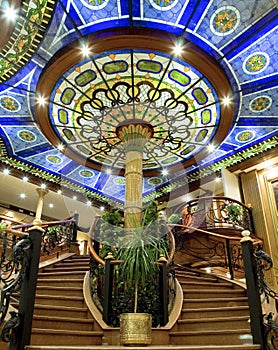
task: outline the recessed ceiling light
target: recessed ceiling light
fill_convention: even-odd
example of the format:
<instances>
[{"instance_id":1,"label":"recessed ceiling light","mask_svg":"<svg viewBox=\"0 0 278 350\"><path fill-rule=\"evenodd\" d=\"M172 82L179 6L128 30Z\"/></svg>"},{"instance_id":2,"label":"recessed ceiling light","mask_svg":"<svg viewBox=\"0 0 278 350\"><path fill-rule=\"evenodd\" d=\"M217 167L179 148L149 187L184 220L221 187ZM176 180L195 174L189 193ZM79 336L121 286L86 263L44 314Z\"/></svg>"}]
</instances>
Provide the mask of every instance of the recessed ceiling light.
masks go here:
<instances>
[{"instance_id":1,"label":"recessed ceiling light","mask_svg":"<svg viewBox=\"0 0 278 350\"><path fill-rule=\"evenodd\" d=\"M46 187L46 184L42 183L40 187L43 189L46 189L47 185Z\"/></svg>"},{"instance_id":2,"label":"recessed ceiling light","mask_svg":"<svg viewBox=\"0 0 278 350\"><path fill-rule=\"evenodd\" d=\"M91 206L92 202L88 200L86 203L88 206Z\"/></svg>"},{"instance_id":3,"label":"recessed ceiling light","mask_svg":"<svg viewBox=\"0 0 278 350\"><path fill-rule=\"evenodd\" d=\"M49 208L53 208L54 206L54 204L53 203L49 203Z\"/></svg>"},{"instance_id":4,"label":"recessed ceiling light","mask_svg":"<svg viewBox=\"0 0 278 350\"><path fill-rule=\"evenodd\" d=\"M45 97L44 99L44 97L40 95L41 96L37 96L36 100L38 103L38 104L42 106L46 104L47 101Z\"/></svg>"},{"instance_id":5,"label":"recessed ceiling light","mask_svg":"<svg viewBox=\"0 0 278 350\"><path fill-rule=\"evenodd\" d=\"M73 196L72 198L73 200L77 200L77 196Z\"/></svg>"},{"instance_id":6,"label":"recessed ceiling light","mask_svg":"<svg viewBox=\"0 0 278 350\"><path fill-rule=\"evenodd\" d=\"M4 175L9 175L10 174L10 170L8 169L4 169L3 172Z\"/></svg>"},{"instance_id":7,"label":"recessed ceiling light","mask_svg":"<svg viewBox=\"0 0 278 350\"><path fill-rule=\"evenodd\" d=\"M57 193L57 194L61 195L62 194L62 190L58 190Z\"/></svg>"},{"instance_id":8,"label":"recessed ceiling light","mask_svg":"<svg viewBox=\"0 0 278 350\"><path fill-rule=\"evenodd\" d=\"M173 50L174 51L174 55L176 56L180 56L182 54L183 50L183 44L180 42L176 42Z\"/></svg>"},{"instance_id":9,"label":"recessed ceiling light","mask_svg":"<svg viewBox=\"0 0 278 350\"><path fill-rule=\"evenodd\" d=\"M81 47L81 51L83 56L88 57L90 55L91 51L88 45L87 44L83 44Z\"/></svg>"},{"instance_id":10,"label":"recessed ceiling light","mask_svg":"<svg viewBox=\"0 0 278 350\"><path fill-rule=\"evenodd\" d=\"M64 146L63 144L58 144L57 148L59 151L63 151L65 147Z\"/></svg>"},{"instance_id":11,"label":"recessed ceiling light","mask_svg":"<svg viewBox=\"0 0 278 350\"><path fill-rule=\"evenodd\" d=\"M164 175L164 176L168 174L168 170L167 169L163 169L162 171L162 175Z\"/></svg>"},{"instance_id":12,"label":"recessed ceiling light","mask_svg":"<svg viewBox=\"0 0 278 350\"><path fill-rule=\"evenodd\" d=\"M14 6L10 6L3 9L3 14L6 19L12 22L15 22L17 17L18 10L13 7Z\"/></svg>"},{"instance_id":13,"label":"recessed ceiling light","mask_svg":"<svg viewBox=\"0 0 278 350\"><path fill-rule=\"evenodd\" d=\"M215 180L215 182L220 182L221 180L221 178L220 177L216 177Z\"/></svg>"},{"instance_id":14,"label":"recessed ceiling light","mask_svg":"<svg viewBox=\"0 0 278 350\"><path fill-rule=\"evenodd\" d=\"M28 182L29 178L27 176L23 176L22 180L25 182Z\"/></svg>"},{"instance_id":15,"label":"recessed ceiling light","mask_svg":"<svg viewBox=\"0 0 278 350\"><path fill-rule=\"evenodd\" d=\"M101 206L100 209L102 211L104 211L105 207L104 209L104 206Z\"/></svg>"},{"instance_id":16,"label":"recessed ceiling light","mask_svg":"<svg viewBox=\"0 0 278 350\"><path fill-rule=\"evenodd\" d=\"M230 105L232 101L233 100L229 97L226 97L222 99L222 103L226 106Z\"/></svg>"},{"instance_id":17,"label":"recessed ceiling light","mask_svg":"<svg viewBox=\"0 0 278 350\"><path fill-rule=\"evenodd\" d=\"M209 152L213 152L215 150L215 146L211 144L209 145L208 146L208 150Z\"/></svg>"},{"instance_id":18,"label":"recessed ceiling light","mask_svg":"<svg viewBox=\"0 0 278 350\"><path fill-rule=\"evenodd\" d=\"M20 196L20 198L24 199L25 197L26 199L26 194L25 193L21 193Z\"/></svg>"}]
</instances>

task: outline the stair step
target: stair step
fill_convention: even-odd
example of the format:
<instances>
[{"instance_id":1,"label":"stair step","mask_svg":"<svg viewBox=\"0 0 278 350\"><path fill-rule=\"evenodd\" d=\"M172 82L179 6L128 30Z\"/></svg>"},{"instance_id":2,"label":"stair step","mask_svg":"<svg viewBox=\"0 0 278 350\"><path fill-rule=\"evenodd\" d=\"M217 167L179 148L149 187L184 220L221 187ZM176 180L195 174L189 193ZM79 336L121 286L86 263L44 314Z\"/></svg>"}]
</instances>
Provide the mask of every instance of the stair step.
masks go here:
<instances>
[{"instance_id":1,"label":"stair step","mask_svg":"<svg viewBox=\"0 0 278 350\"><path fill-rule=\"evenodd\" d=\"M224 283L207 281L202 281L196 280L193 285L192 281L179 281L181 287L187 289L185 288L190 287L190 289L199 289L203 288L208 289L216 289L214 288L221 289L238 289L242 290L242 288L227 282L228 283L222 282Z\"/></svg>"},{"instance_id":2,"label":"stair step","mask_svg":"<svg viewBox=\"0 0 278 350\"><path fill-rule=\"evenodd\" d=\"M240 297L234 298L229 297L225 298L189 298L184 300L183 303L183 309L190 308L196 308L194 309L203 308L205 303L207 308L208 307L213 307L215 306L219 308L220 307L237 306L242 306L247 305L247 297Z\"/></svg>"},{"instance_id":3,"label":"stair step","mask_svg":"<svg viewBox=\"0 0 278 350\"><path fill-rule=\"evenodd\" d=\"M44 295L36 294L35 304L36 303L43 305L63 306L78 307L83 307L84 305L84 297L59 295Z\"/></svg>"},{"instance_id":4,"label":"stair step","mask_svg":"<svg viewBox=\"0 0 278 350\"><path fill-rule=\"evenodd\" d=\"M103 332L93 331L81 331L52 329L48 329L32 328L31 341L31 345L46 345L46 340L49 345L75 345L102 345L102 340Z\"/></svg>"},{"instance_id":5,"label":"stair step","mask_svg":"<svg viewBox=\"0 0 278 350\"><path fill-rule=\"evenodd\" d=\"M43 269L43 273L56 273L63 272L78 273L82 272L81 273L89 271L90 268L88 263L88 265L86 266L67 266L55 267L57 266L52 267L48 267Z\"/></svg>"},{"instance_id":6,"label":"stair step","mask_svg":"<svg viewBox=\"0 0 278 350\"><path fill-rule=\"evenodd\" d=\"M34 311L34 315L51 316L67 317L71 317L82 318L82 317L87 318L88 316L88 309L85 307L76 307L58 306L35 304Z\"/></svg>"},{"instance_id":7,"label":"stair step","mask_svg":"<svg viewBox=\"0 0 278 350\"><path fill-rule=\"evenodd\" d=\"M29 346L24 350L99 350L100 348L99 346L57 346ZM251 345L245 344L247 345L224 345L202 346L201 349L204 350L247 350L259 350L261 349L260 345ZM170 346L164 345L156 346L148 345L147 349L150 350L200 350L200 346L176 345L168 345ZM126 349L126 346L119 346L100 346L104 350L119 350ZM132 350L142 350L142 346L132 346Z\"/></svg>"},{"instance_id":8,"label":"stair step","mask_svg":"<svg viewBox=\"0 0 278 350\"><path fill-rule=\"evenodd\" d=\"M240 306L236 305L238 306L218 307L213 307L209 308L207 307L201 308L195 309L197 308L190 308L182 309L182 318L189 319L199 319L201 313L201 315L205 315L210 318L211 317L219 317L222 315L242 316L250 314L249 313L249 308L246 304L246 306Z\"/></svg>"},{"instance_id":9,"label":"stair step","mask_svg":"<svg viewBox=\"0 0 278 350\"><path fill-rule=\"evenodd\" d=\"M223 280L223 282L218 280L218 279L212 276L204 277L206 276L199 276L195 274L196 275L179 274L175 273L175 277L180 281L178 282L186 281L184 282L191 281L197 281L210 282L221 283L225 283Z\"/></svg>"},{"instance_id":10,"label":"stair step","mask_svg":"<svg viewBox=\"0 0 278 350\"><path fill-rule=\"evenodd\" d=\"M177 327L177 331L188 331L215 330L219 329L223 330L228 329L226 330L232 329L236 330L237 329L244 329L250 326L249 322L248 324L249 318L248 316L236 316L232 317L228 315L229 316L223 317L204 318L194 319L186 319L178 320Z\"/></svg>"},{"instance_id":11,"label":"stair step","mask_svg":"<svg viewBox=\"0 0 278 350\"><path fill-rule=\"evenodd\" d=\"M62 278L71 276L73 279L77 279L84 278L85 273L86 275L87 270L82 270L80 271L56 272L42 272L38 273L38 278L41 279L41 278L45 279L49 278L56 279L60 279ZM51 270L53 271L53 269Z\"/></svg>"},{"instance_id":12,"label":"stair step","mask_svg":"<svg viewBox=\"0 0 278 350\"><path fill-rule=\"evenodd\" d=\"M65 267L69 267L80 268L81 266L82 270L84 267L85 269L89 267L90 261L88 260L89 261L81 262L64 261L63 261L52 266L55 268Z\"/></svg>"},{"instance_id":13,"label":"stair step","mask_svg":"<svg viewBox=\"0 0 278 350\"><path fill-rule=\"evenodd\" d=\"M189 296L191 299L196 298L203 298L201 297L211 298L209 297L216 298L218 294L222 297L245 297L245 291L241 289L236 290L232 289L184 289L183 292L184 297L186 300Z\"/></svg>"},{"instance_id":14,"label":"stair step","mask_svg":"<svg viewBox=\"0 0 278 350\"><path fill-rule=\"evenodd\" d=\"M48 316L34 315L32 323L32 327L42 329L52 329L54 328L59 330L61 329L68 330L93 331L94 324L94 320L92 319L80 318L66 317Z\"/></svg>"},{"instance_id":15,"label":"stair step","mask_svg":"<svg viewBox=\"0 0 278 350\"><path fill-rule=\"evenodd\" d=\"M77 296L82 297L83 295L83 288L81 287L73 287L73 286L69 288L64 286L52 286L44 285L40 285L38 286L37 287L37 294L41 294L56 295L60 295L62 294L64 296L68 295L73 296Z\"/></svg>"},{"instance_id":16,"label":"stair step","mask_svg":"<svg viewBox=\"0 0 278 350\"><path fill-rule=\"evenodd\" d=\"M48 286L55 286L74 287L79 287L83 285L84 276L81 277L83 278L74 278L70 279L67 275L67 278L38 278L37 281L37 286L41 286L46 284L46 282Z\"/></svg>"},{"instance_id":17,"label":"stair step","mask_svg":"<svg viewBox=\"0 0 278 350\"><path fill-rule=\"evenodd\" d=\"M249 329L233 330L225 330L220 329L220 330L195 331L178 331L170 332L171 342L172 344L179 345L185 344L190 345L198 345L203 350L203 345L207 345L208 343L211 345L220 345L222 346L228 344L238 345L253 344L252 336Z\"/></svg>"}]
</instances>

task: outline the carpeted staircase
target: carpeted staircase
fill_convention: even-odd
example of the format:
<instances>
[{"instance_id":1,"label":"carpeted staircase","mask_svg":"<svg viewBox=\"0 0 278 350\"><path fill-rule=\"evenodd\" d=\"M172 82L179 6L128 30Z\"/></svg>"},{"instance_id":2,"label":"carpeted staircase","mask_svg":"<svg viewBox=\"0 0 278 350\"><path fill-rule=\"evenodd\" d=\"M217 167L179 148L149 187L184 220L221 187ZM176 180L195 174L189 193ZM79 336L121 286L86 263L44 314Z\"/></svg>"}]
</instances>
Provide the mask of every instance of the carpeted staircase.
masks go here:
<instances>
[{"instance_id":1,"label":"carpeted staircase","mask_svg":"<svg viewBox=\"0 0 278 350\"><path fill-rule=\"evenodd\" d=\"M103 333L95 321L86 307L83 295L83 283L85 274L89 269L89 256L73 256L51 266L42 269L38 276L37 285L37 289L32 327L31 345L54 345L58 346L67 345L75 346L96 345L101 345Z\"/></svg>"},{"instance_id":2,"label":"carpeted staircase","mask_svg":"<svg viewBox=\"0 0 278 350\"><path fill-rule=\"evenodd\" d=\"M184 298L182 312L179 319L169 334L169 344L161 344L156 340L155 345L148 346L148 350L195 350L206 349L215 350L219 349L226 350L259 350L260 346L252 344L252 339L250 331L247 301L244 289L222 279L196 272L178 269L176 275L182 287ZM91 315L85 304L83 296L83 281L85 273L89 268L89 257L73 256L43 269L39 274L31 340L31 344L25 350L90 350L105 349L116 350L126 348L117 344L111 344L107 346L104 342L105 333ZM133 350L142 349L142 347L132 347Z\"/></svg>"},{"instance_id":3,"label":"carpeted staircase","mask_svg":"<svg viewBox=\"0 0 278 350\"><path fill-rule=\"evenodd\" d=\"M173 328L170 333L170 340L171 344L180 345L184 344L195 346L195 349L202 349L206 346L211 346L216 349L216 345L224 349L260 349L260 347L252 345L252 336L250 330L248 304L245 290L240 286L220 278L199 271L195 271L188 269L180 269L176 268L176 276L183 289L183 304L181 316Z\"/></svg>"}]
</instances>

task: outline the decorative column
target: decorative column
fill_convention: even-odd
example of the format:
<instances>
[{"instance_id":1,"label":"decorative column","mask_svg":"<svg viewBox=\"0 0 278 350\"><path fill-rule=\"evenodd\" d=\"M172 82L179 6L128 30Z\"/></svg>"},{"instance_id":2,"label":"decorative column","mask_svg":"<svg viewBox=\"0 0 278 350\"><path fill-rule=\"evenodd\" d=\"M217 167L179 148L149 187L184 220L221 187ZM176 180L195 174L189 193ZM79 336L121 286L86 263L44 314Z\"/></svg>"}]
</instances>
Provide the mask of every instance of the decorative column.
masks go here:
<instances>
[{"instance_id":1,"label":"decorative column","mask_svg":"<svg viewBox=\"0 0 278 350\"><path fill-rule=\"evenodd\" d=\"M146 143L152 136L153 132L152 127L148 124L143 124L142 121L138 123L133 122L129 124L120 125L117 129L117 134L123 143L126 157L125 172L126 187L125 196L125 209L124 224L125 228L132 228L141 226L142 222L142 184L143 174L142 167L144 147Z\"/></svg>"},{"instance_id":2,"label":"decorative column","mask_svg":"<svg viewBox=\"0 0 278 350\"><path fill-rule=\"evenodd\" d=\"M43 205L44 196L50 191L46 190L48 189L38 188L36 190L39 195L37 203L36 214L35 220L33 222L34 226L36 226L41 227L42 223L41 218L42 213Z\"/></svg>"}]
</instances>

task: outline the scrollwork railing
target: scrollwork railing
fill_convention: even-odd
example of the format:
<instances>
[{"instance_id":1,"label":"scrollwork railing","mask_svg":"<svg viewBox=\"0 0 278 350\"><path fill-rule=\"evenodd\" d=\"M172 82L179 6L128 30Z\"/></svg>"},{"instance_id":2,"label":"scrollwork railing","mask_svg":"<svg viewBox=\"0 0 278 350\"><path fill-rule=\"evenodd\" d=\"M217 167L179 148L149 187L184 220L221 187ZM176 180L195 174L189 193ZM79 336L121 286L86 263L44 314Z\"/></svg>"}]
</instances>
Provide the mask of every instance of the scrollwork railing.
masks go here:
<instances>
[{"instance_id":1,"label":"scrollwork railing","mask_svg":"<svg viewBox=\"0 0 278 350\"><path fill-rule=\"evenodd\" d=\"M264 303L270 304L270 300L274 300L276 318L277 317L278 307L278 292L271 288L265 280L265 271L269 271L273 266L273 261L267 253L262 250L262 246L260 244L254 252L254 256L256 260L257 273L259 293L260 293L263 304ZM264 315L265 344L266 343L267 350L278 350L278 325L273 317L274 317L274 312L270 312Z\"/></svg>"},{"instance_id":2,"label":"scrollwork railing","mask_svg":"<svg viewBox=\"0 0 278 350\"><path fill-rule=\"evenodd\" d=\"M245 229L253 233L252 216L252 212L251 208L236 200L226 197L216 196L218 197L201 197L190 201L181 207L181 214L184 225L189 227L193 226L202 229L213 229L215 230L223 228L227 229L230 228L234 231L237 230L241 231Z\"/></svg>"},{"instance_id":3,"label":"scrollwork railing","mask_svg":"<svg viewBox=\"0 0 278 350\"><path fill-rule=\"evenodd\" d=\"M7 314L10 309L11 316L2 329L1 334L1 341L10 342L10 345L14 340L14 333L10 330L17 328L21 323L21 318L18 312L12 309L11 308L11 301L18 305L19 301L15 294L19 292L28 269L29 265L32 244L28 235L28 234L13 230L6 229L6 231L2 233L0 238L2 245L1 263L0 270L1 296L0 319L0 323L3 324L6 319Z\"/></svg>"}]
</instances>

